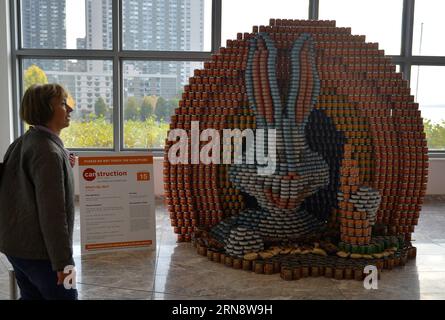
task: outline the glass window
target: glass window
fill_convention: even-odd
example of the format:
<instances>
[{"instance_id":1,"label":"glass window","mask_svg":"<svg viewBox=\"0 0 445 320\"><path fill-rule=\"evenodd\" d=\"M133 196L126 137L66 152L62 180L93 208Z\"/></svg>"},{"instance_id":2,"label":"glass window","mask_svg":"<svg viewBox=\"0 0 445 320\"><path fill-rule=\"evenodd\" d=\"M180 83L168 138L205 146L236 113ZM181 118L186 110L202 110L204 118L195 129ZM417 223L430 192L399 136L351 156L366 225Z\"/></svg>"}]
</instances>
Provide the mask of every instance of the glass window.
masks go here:
<instances>
[{"instance_id":1,"label":"glass window","mask_svg":"<svg viewBox=\"0 0 445 320\"><path fill-rule=\"evenodd\" d=\"M445 13L445 1L441 0L423 0L415 2L414 34L413 41L413 55L431 55L429 56L440 55L445 56L445 43L443 40L443 32L445 28L444 11Z\"/></svg>"},{"instance_id":2,"label":"glass window","mask_svg":"<svg viewBox=\"0 0 445 320\"><path fill-rule=\"evenodd\" d=\"M21 0L21 14L22 48L45 49L112 49L112 0L87 0L83 1L75 0Z\"/></svg>"},{"instance_id":3,"label":"glass window","mask_svg":"<svg viewBox=\"0 0 445 320\"><path fill-rule=\"evenodd\" d=\"M416 100L419 104L425 126L425 130L427 137L429 149L445 150L445 92L443 89L443 80L445 72L445 66L413 66L411 70L411 89L416 98Z\"/></svg>"},{"instance_id":4,"label":"glass window","mask_svg":"<svg viewBox=\"0 0 445 320\"><path fill-rule=\"evenodd\" d=\"M106 84L106 77L111 76L112 65L112 61L94 60L56 60L34 59L24 59L22 63L23 71L23 93L30 86L34 84L55 83L61 84L66 89L70 96L74 99L75 105L74 111L71 116L71 123L69 127L62 131L61 137L67 148L88 148L109 149L113 148L113 127L112 123L113 115L113 95L106 95L113 91L113 87ZM88 76L92 76L99 80L91 86L86 83ZM90 92L91 87L99 94L95 98Z\"/></svg>"},{"instance_id":5,"label":"glass window","mask_svg":"<svg viewBox=\"0 0 445 320\"><path fill-rule=\"evenodd\" d=\"M339 27L352 27L352 34L359 35L366 35L366 42L379 42L379 48L385 50L385 54L394 55L400 55L401 47L401 31L403 8L403 0L394 0L390 1L384 0L364 0L360 1L352 0L320 0L319 5L319 18L323 20L336 20Z\"/></svg>"},{"instance_id":6,"label":"glass window","mask_svg":"<svg viewBox=\"0 0 445 320\"><path fill-rule=\"evenodd\" d=\"M124 112L124 148L129 149L133 148L144 149L163 149L171 117L178 105L182 95L184 85L188 84L188 78L193 75L194 69L200 69L204 66L202 62L145 61L124 61L124 85L123 90Z\"/></svg>"},{"instance_id":7,"label":"glass window","mask_svg":"<svg viewBox=\"0 0 445 320\"><path fill-rule=\"evenodd\" d=\"M147 50L170 51L211 51L211 36L212 0L185 0L178 2L174 1L156 0L122 0L123 32L123 46L124 50ZM185 3L179 7L178 3Z\"/></svg>"},{"instance_id":8,"label":"glass window","mask_svg":"<svg viewBox=\"0 0 445 320\"><path fill-rule=\"evenodd\" d=\"M243 32L252 32L252 26L269 25L270 18L289 19L308 19L309 0L276 0L272 2L269 0L222 0L222 46L225 46L227 39L236 39L238 33Z\"/></svg>"}]
</instances>

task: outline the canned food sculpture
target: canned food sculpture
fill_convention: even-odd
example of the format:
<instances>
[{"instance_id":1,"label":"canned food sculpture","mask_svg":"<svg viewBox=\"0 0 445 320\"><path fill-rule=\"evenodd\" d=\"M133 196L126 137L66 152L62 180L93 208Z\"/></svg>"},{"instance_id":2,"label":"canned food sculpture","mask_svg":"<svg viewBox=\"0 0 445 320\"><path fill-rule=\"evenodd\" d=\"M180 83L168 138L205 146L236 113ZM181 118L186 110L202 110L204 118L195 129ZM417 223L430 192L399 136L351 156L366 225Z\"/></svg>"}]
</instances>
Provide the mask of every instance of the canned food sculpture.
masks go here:
<instances>
[{"instance_id":1,"label":"canned food sculpture","mask_svg":"<svg viewBox=\"0 0 445 320\"><path fill-rule=\"evenodd\" d=\"M421 116L407 83L377 44L365 42L365 37L352 35L350 28L337 28L334 21L308 21L271 19L269 26L254 27L253 33L238 34L237 40L231 40L205 63L203 70L196 70L171 121L171 129L185 129L189 137L193 121L199 121L200 130L214 128L221 132L225 129L275 129L276 171L271 175L258 175L258 164L236 164L170 163L168 154L175 141L167 140L164 171L166 201L172 224L180 242L193 242L200 254L208 256L210 260L236 268L267 274L280 273L283 279L295 280L309 275L361 280L366 264L388 269L407 263L407 259L415 257L416 251L411 242L411 236L417 223L426 188L428 164L427 149Z\"/></svg>"}]
</instances>

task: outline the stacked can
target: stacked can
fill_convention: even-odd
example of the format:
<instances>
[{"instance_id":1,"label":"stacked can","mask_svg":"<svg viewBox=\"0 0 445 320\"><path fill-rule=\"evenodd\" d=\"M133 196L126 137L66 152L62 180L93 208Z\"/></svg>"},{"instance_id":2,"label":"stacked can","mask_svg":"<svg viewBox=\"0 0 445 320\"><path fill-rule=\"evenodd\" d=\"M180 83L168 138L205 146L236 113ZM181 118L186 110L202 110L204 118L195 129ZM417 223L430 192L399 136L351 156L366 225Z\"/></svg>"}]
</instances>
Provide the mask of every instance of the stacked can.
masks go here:
<instances>
[{"instance_id":1,"label":"stacked can","mask_svg":"<svg viewBox=\"0 0 445 320\"><path fill-rule=\"evenodd\" d=\"M256 183L241 170L237 171L230 165L185 164L171 165L166 156L164 175L166 202L174 230L178 235L178 241L190 241L196 228L209 230L231 216L239 223L266 238L273 237L280 238L291 233L284 225L293 224L279 213L282 209L304 200L300 209L319 220L336 222L341 236L341 250L353 253L372 253L382 249L375 240L380 236L398 236L408 243L417 224L426 187L428 166L427 147L418 105L414 101L408 86L377 44L366 43L364 36L351 35L351 28L337 28L334 21L311 21L271 19L269 26L255 27L253 33L238 34L236 40L231 40L205 63L203 70L197 70L184 91L183 97L172 119L170 128L190 130L192 121L200 121L200 131L208 128L253 129L270 126L277 128L278 174L289 172L289 181L281 183L268 178L258 188L270 186L267 196L278 202L272 216L263 217L256 203L263 199L253 199L232 184L237 179L246 183ZM317 177L321 180L328 178L328 184L310 197L303 189L295 198L291 193L300 188L294 181L293 173L322 171L317 165L303 166L300 160L301 153L319 153L328 169ZM350 278L354 271L354 265L327 265L312 270L319 275L323 269L334 276ZM319 259L308 259L294 275L312 272L310 265L320 263ZM297 130L289 119L289 113L296 123L304 122L304 130ZM313 49L304 41L305 33L313 39ZM252 105L248 100L252 95L259 103ZM174 142L167 141L166 155ZM296 47L302 50L299 56L295 54ZM232 249L240 249L240 244L235 243ZM309 237L312 231L299 233ZM290 142L301 145L293 149ZM260 271L262 263L255 265ZM297 80L291 75L300 75ZM229 229L238 226L229 224ZM231 172L238 177L230 177Z\"/></svg>"}]
</instances>

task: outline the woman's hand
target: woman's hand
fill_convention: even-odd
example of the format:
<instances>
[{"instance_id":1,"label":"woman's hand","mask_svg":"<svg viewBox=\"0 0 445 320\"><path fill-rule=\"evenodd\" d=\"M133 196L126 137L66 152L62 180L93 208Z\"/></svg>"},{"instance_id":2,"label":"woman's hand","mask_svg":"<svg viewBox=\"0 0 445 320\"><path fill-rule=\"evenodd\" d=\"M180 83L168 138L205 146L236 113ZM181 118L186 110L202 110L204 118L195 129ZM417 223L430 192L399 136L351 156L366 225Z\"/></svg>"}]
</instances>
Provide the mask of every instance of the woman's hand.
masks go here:
<instances>
[{"instance_id":1,"label":"woman's hand","mask_svg":"<svg viewBox=\"0 0 445 320\"><path fill-rule=\"evenodd\" d=\"M71 269L69 272L70 273L64 273L64 271L58 271L57 274L58 282L57 280L57 285L63 285L66 278L71 275L72 271Z\"/></svg>"}]
</instances>

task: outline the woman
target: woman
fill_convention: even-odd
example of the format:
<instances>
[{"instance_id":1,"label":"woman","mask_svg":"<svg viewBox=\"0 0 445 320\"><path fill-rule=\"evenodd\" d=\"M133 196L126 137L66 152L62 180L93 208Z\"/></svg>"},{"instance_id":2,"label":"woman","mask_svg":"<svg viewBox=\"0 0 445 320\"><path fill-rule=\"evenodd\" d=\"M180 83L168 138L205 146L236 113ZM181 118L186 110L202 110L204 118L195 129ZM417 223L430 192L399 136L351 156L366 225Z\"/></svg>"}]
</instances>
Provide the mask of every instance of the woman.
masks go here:
<instances>
[{"instance_id":1,"label":"woman","mask_svg":"<svg viewBox=\"0 0 445 320\"><path fill-rule=\"evenodd\" d=\"M20 118L32 127L10 146L5 156L0 184L0 251L6 255L14 269L23 301L40 299L51 300L77 300L77 291L63 285L69 273L64 273L65 267L74 266L72 244L74 220L74 188L72 170L72 162L59 136L62 130L69 126L72 109L67 103L67 92L58 84L34 85L25 92L20 109Z\"/></svg>"}]
</instances>

